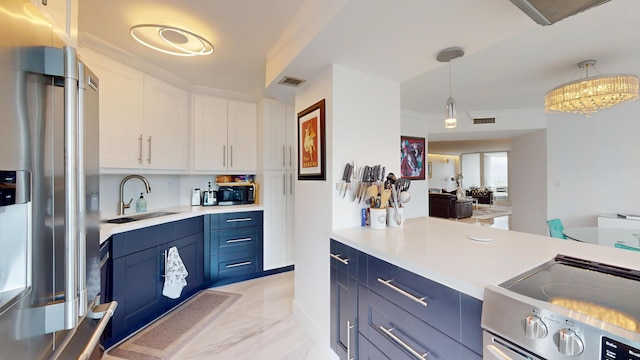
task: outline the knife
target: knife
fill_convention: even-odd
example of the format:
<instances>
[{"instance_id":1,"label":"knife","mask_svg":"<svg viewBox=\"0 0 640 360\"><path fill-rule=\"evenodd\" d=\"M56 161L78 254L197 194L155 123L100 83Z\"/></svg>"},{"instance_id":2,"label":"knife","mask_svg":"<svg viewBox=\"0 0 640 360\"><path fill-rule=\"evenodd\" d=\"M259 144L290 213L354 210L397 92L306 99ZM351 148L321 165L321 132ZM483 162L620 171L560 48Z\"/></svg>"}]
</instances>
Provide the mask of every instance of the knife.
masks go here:
<instances>
[{"instance_id":1,"label":"knife","mask_svg":"<svg viewBox=\"0 0 640 360\"><path fill-rule=\"evenodd\" d=\"M367 165L366 164L362 170L361 179L361 181L358 186L357 193L357 198L359 204L362 200L363 198L363 194L362 192L366 182L369 170L369 166Z\"/></svg>"},{"instance_id":2,"label":"knife","mask_svg":"<svg viewBox=\"0 0 640 360\"><path fill-rule=\"evenodd\" d=\"M345 190L342 196L342 198L345 198L347 191L348 190L350 189L351 176L352 176L353 169L353 165L351 164L347 164L348 171L347 173L345 186Z\"/></svg>"},{"instance_id":3,"label":"knife","mask_svg":"<svg viewBox=\"0 0 640 360\"><path fill-rule=\"evenodd\" d=\"M349 163L348 162L345 166L345 167L342 179L343 181L342 186L339 193L339 197L342 193L342 197L344 198L344 194L346 194L346 190L347 182L350 178L350 172L351 164Z\"/></svg>"}]
</instances>

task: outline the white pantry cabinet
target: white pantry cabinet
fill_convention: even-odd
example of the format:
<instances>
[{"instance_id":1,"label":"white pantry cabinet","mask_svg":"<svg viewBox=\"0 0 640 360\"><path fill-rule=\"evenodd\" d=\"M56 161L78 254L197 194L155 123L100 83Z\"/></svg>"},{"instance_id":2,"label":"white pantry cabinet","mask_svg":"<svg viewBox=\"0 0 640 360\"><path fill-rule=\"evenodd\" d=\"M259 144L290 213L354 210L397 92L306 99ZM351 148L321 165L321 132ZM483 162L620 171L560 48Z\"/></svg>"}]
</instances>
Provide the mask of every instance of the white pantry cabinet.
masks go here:
<instances>
[{"instance_id":1,"label":"white pantry cabinet","mask_svg":"<svg viewBox=\"0 0 640 360\"><path fill-rule=\"evenodd\" d=\"M257 169L257 104L197 94L193 98L193 170L202 171L222 171L236 174L255 173Z\"/></svg>"},{"instance_id":2,"label":"white pantry cabinet","mask_svg":"<svg viewBox=\"0 0 640 360\"><path fill-rule=\"evenodd\" d=\"M293 171L265 171L263 174L263 182L262 186L264 213L263 229L264 233L263 238L263 249L264 255L263 266L264 270L268 270L293 265L294 261L293 222L294 179Z\"/></svg>"},{"instance_id":3,"label":"white pantry cabinet","mask_svg":"<svg viewBox=\"0 0 640 360\"><path fill-rule=\"evenodd\" d=\"M259 102L259 133L263 136L260 145L262 160L261 164L264 170L288 170L293 169L296 151L295 144L295 117L292 106L287 106L274 99L264 98Z\"/></svg>"},{"instance_id":4,"label":"white pantry cabinet","mask_svg":"<svg viewBox=\"0 0 640 360\"><path fill-rule=\"evenodd\" d=\"M38 8L38 9L52 25L55 32L67 45L77 47L78 6L78 0L31 0L31 3Z\"/></svg>"},{"instance_id":5,"label":"white pantry cabinet","mask_svg":"<svg viewBox=\"0 0 640 360\"><path fill-rule=\"evenodd\" d=\"M188 113L189 93L177 87L145 74L108 57L87 49L81 49L82 58L98 77L100 86L99 96L100 136L100 168L123 169L175 170L184 171L188 166L188 138L189 132Z\"/></svg>"}]
</instances>

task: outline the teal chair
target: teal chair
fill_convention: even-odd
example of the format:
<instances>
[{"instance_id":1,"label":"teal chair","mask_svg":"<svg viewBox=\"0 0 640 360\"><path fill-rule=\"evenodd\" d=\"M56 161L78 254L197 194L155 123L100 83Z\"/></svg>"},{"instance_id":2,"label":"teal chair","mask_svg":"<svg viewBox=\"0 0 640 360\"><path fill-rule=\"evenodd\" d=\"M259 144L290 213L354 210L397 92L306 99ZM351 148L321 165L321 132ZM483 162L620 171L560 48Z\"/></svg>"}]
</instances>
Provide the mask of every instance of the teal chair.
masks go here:
<instances>
[{"instance_id":1,"label":"teal chair","mask_svg":"<svg viewBox=\"0 0 640 360\"><path fill-rule=\"evenodd\" d=\"M637 248L622 244L618 243L615 243L614 246L616 248L640 252L640 248Z\"/></svg>"},{"instance_id":2,"label":"teal chair","mask_svg":"<svg viewBox=\"0 0 640 360\"><path fill-rule=\"evenodd\" d=\"M562 223L560 219L552 219L547 221L547 223L549 230L550 236L555 238L566 239L566 237L563 233L564 228Z\"/></svg>"}]
</instances>

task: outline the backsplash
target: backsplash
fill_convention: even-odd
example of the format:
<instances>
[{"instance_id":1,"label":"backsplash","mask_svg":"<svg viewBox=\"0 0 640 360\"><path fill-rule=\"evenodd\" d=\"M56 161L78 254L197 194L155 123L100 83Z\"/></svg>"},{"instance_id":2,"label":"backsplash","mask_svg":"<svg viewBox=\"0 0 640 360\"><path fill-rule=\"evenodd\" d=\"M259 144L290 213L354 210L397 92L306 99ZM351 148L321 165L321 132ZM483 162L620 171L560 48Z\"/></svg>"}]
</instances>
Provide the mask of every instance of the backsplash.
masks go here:
<instances>
[{"instance_id":1,"label":"backsplash","mask_svg":"<svg viewBox=\"0 0 640 360\"><path fill-rule=\"evenodd\" d=\"M146 194L143 182L137 179L130 179L125 185L123 195L125 203L133 198L131 208L125 210L125 213L131 214L135 212L135 203L142 192L147 202L147 211L153 211L159 209L175 206L190 205L191 195L193 188L201 188L206 189L209 181L215 189L215 175L143 175L149 182L151 188L151 192ZM116 215L118 207L120 182L127 175L123 174L114 175L112 174L103 174L100 178L100 206L102 218Z\"/></svg>"}]
</instances>

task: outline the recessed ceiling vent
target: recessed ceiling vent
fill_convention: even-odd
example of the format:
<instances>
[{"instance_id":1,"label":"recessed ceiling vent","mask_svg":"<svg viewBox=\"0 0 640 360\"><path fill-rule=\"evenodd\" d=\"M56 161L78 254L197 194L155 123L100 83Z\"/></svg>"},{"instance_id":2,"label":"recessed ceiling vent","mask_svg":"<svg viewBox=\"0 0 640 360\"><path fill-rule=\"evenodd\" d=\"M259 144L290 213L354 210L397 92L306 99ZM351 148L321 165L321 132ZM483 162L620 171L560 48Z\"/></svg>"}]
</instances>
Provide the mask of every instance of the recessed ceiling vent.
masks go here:
<instances>
[{"instance_id":1,"label":"recessed ceiling vent","mask_svg":"<svg viewBox=\"0 0 640 360\"><path fill-rule=\"evenodd\" d=\"M291 77L285 76L278 82L278 84L296 87L298 87L303 83L306 81L304 80Z\"/></svg>"},{"instance_id":2,"label":"recessed ceiling vent","mask_svg":"<svg viewBox=\"0 0 640 360\"><path fill-rule=\"evenodd\" d=\"M611 0L524 0L509 0L526 14L539 24L544 26L553 24L563 19L607 2Z\"/></svg>"},{"instance_id":3,"label":"recessed ceiling vent","mask_svg":"<svg viewBox=\"0 0 640 360\"><path fill-rule=\"evenodd\" d=\"M491 118L475 118L473 119L473 123L474 125L483 124L495 124L496 120L494 117L489 117Z\"/></svg>"}]
</instances>

